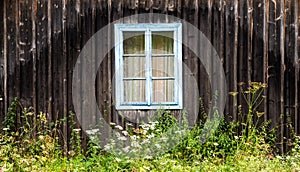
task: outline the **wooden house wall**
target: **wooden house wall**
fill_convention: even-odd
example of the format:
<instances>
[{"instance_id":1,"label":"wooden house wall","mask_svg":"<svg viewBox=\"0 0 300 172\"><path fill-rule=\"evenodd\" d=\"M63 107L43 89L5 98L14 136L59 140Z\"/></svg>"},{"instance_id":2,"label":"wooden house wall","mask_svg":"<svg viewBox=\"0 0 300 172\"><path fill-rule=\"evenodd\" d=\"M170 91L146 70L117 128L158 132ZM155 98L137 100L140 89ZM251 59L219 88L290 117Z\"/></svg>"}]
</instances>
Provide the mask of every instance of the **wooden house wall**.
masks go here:
<instances>
[{"instance_id":1,"label":"wooden house wall","mask_svg":"<svg viewBox=\"0 0 300 172\"><path fill-rule=\"evenodd\" d=\"M69 111L73 111L72 98L72 75L80 75L80 73L74 74L73 69L81 49L94 33L108 24L124 17L142 13L160 13L175 16L188 22L200 29L216 48L225 71L229 91L238 91L238 82L258 81L267 83L268 87L263 91L267 97L260 109L266 113L261 121L272 120L272 127L279 126L278 136L278 142L282 150L289 137L290 130L286 124L291 122L296 132L300 133L299 104L299 38L299 1L295 0L201 0L47 0L2 0L0 6L0 122L4 119L8 108L14 97L19 97L23 106L32 106L35 111L48 113L49 120L53 120L66 117ZM114 61L113 51L111 51L104 60L99 68L96 84L97 88L96 95L101 112L106 115L107 120L121 121L123 120L112 108ZM183 47L183 61L189 68L191 73L185 75L193 76L198 84L200 95L203 99L205 107L209 106L210 86L205 69L198 59L188 48ZM228 96L224 116L229 120L237 120L238 116L238 104L246 105L241 96L236 97ZM133 18L131 22L135 23L142 22L166 22L168 18L163 19L153 18ZM198 102L186 101L185 105L192 110L199 110ZM68 121L61 127L66 139L69 135ZM109 33L104 42L108 45L112 44L113 33ZM195 96L192 91L184 93L193 100ZM188 33L182 37L188 39L196 36ZM188 46L197 46L200 42L190 42ZM22 124L20 113L17 118L18 125ZM130 113L133 118L134 114L147 112L136 111ZM189 91L189 84L184 88ZM65 149L67 149L67 140L65 143ZM100 118L96 116L93 120Z\"/></svg>"}]
</instances>

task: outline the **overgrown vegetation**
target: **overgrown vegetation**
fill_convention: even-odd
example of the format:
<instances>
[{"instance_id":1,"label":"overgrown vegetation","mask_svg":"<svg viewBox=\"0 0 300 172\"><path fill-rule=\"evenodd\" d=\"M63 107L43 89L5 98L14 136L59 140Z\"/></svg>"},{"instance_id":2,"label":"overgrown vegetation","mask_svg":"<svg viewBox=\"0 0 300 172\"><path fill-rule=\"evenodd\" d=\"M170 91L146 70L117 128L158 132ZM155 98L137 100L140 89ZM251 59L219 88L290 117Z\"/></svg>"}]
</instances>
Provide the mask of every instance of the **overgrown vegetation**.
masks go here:
<instances>
[{"instance_id":1,"label":"overgrown vegetation","mask_svg":"<svg viewBox=\"0 0 300 172\"><path fill-rule=\"evenodd\" d=\"M285 155L279 155L274 151L275 139L275 129L271 130L268 122L259 125L253 122L253 117L257 118L261 118L264 114L258 110L261 103L264 99L262 94L265 84L255 82L251 82L247 88L241 83L241 92L230 92L232 96L242 95L245 99L247 107L238 106L240 120L227 122L223 118L218 127L212 135L203 145L199 143L205 120L201 121L187 133L186 128L187 122L184 117L185 113L183 113L183 118L178 122L169 111L165 111L161 110L157 111L157 120L142 124L137 127L127 125L124 127L111 123L111 125L117 132L115 139L124 140L130 138L135 138L129 145L127 149L128 153L138 151L146 153L146 150L139 150L144 145L138 145L142 143L151 145L159 149L166 149L164 154L157 156L146 156L137 159L129 156L120 156L117 152L113 141L108 143L102 151L94 142L89 142L89 148L85 153L81 148L81 140L80 135L82 131L76 128L72 112L69 115L68 120L71 127L73 128L71 133L70 146L67 156L64 153L59 141L61 134L60 128L66 119L59 120L49 123L45 113L40 113L36 115L31 108L22 108L17 99L12 102L2 126L0 137L0 171L119 171L300 171L300 141L298 136L294 135L293 149ZM167 149L161 145L159 141L152 143L151 138L159 137L163 136L168 137L164 133L176 134L186 133L181 142L172 149ZM22 124L17 124L17 113L21 114ZM99 130L91 130L89 134L96 136ZM207 117L204 110L201 115ZM178 132L173 133L173 130Z\"/></svg>"}]
</instances>

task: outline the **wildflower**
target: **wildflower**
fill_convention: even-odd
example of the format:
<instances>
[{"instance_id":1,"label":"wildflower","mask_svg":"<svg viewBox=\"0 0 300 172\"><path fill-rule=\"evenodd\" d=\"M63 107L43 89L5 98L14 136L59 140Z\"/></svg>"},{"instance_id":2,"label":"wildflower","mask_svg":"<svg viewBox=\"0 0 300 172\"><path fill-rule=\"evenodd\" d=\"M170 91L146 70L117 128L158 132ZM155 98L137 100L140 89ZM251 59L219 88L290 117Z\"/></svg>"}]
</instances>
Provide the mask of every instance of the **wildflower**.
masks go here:
<instances>
[{"instance_id":1,"label":"wildflower","mask_svg":"<svg viewBox=\"0 0 300 172\"><path fill-rule=\"evenodd\" d=\"M124 148L123 149L124 152L129 152L130 146L128 146Z\"/></svg>"},{"instance_id":2,"label":"wildflower","mask_svg":"<svg viewBox=\"0 0 300 172\"><path fill-rule=\"evenodd\" d=\"M141 147L137 141L133 141L131 144L132 147L139 148Z\"/></svg>"},{"instance_id":3,"label":"wildflower","mask_svg":"<svg viewBox=\"0 0 300 172\"><path fill-rule=\"evenodd\" d=\"M156 136L152 133L146 136L148 139L154 138Z\"/></svg>"},{"instance_id":4,"label":"wildflower","mask_svg":"<svg viewBox=\"0 0 300 172\"><path fill-rule=\"evenodd\" d=\"M125 141L128 139L124 136L120 136L122 137L118 137L118 140Z\"/></svg>"},{"instance_id":5,"label":"wildflower","mask_svg":"<svg viewBox=\"0 0 300 172\"><path fill-rule=\"evenodd\" d=\"M157 144L154 145L159 149L161 149L161 145Z\"/></svg>"},{"instance_id":6,"label":"wildflower","mask_svg":"<svg viewBox=\"0 0 300 172\"><path fill-rule=\"evenodd\" d=\"M128 132L126 131L122 131L122 132L126 137L128 134Z\"/></svg>"},{"instance_id":7,"label":"wildflower","mask_svg":"<svg viewBox=\"0 0 300 172\"><path fill-rule=\"evenodd\" d=\"M234 140L235 138L236 140L240 138L238 136L234 136Z\"/></svg>"},{"instance_id":8,"label":"wildflower","mask_svg":"<svg viewBox=\"0 0 300 172\"><path fill-rule=\"evenodd\" d=\"M117 162L120 162L122 160L118 158L115 158L116 163Z\"/></svg>"},{"instance_id":9,"label":"wildflower","mask_svg":"<svg viewBox=\"0 0 300 172\"><path fill-rule=\"evenodd\" d=\"M256 112L257 116L258 117L262 117L260 116L264 115L264 112Z\"/></svg>"},{"instance_id":10,"label":"wildflower","mask_svg":"<svg viewBox=\"0 0 300 172\"><path fill-rule=\"evenodd\" d=\"M96 134L99 130L100 129L93 129L89 130L86 130L86 132L88 135L92 135Z\"/></svg>"},{"instance_id":11,"label":"wildflower","mask_svg":"<svg viewBox=\"0 0 300 172\"><path fill-rule=\"evenodd\" d=\"M3 131L5 131L9 130L9 128L3 128Z\"/></svg>"},{"instance_id":12,"label":"wildflower","mask_svg":"<svg viewBox=\"0 0 300 172\"><path fill-rule=\"evenodd\" d=\"M145 159L152 159L153 157L149 155L145 156Z\"/></svg>"},{"instance_id":13,"label":"wildflower","mask_svg":"<svg viewBox=\"0 0 300 172\"><path fill-rule=\"evenodd\" d=\"M114 127L120 130L123 130L123 127L119 126L121 125L117 125Z\"/></svg>"},{"instance_id":14,"label":"wildflower","mask_svg":"<svg viewBox=\"0 0 300 172\"><path fill-rule=\"evenodd\" d=\"M212 143L216 146L220 145L219 144L215 142L216 143Z\"/></svg>"},{"instance_id":15,"label":"wildflower","mask_svg":"<svg viewBox=\"0 0 300 172\"><path fill-rule=\"evenodd\" d=\"M234 97L239 93L237 92L230 92L227 94L234 96Z\"/></svg>"},{"instance_id":16,"label":"wildflower","mask_svg":"<svg viewBox=\"0 0 300 172\"><path fill-rule=\"evenodd\" d=\"M127 126L132 126L134 125L130 123L126 123Z\"/></svg>"},{"instance_id":17,"label":"wildflower","mask_svg":"<svg viewBox=\"0 0 300 172\"><path fill-rule=\"evenodd\" d=\"M77 129L73 129L73 131L78 132L82 131L81 130L80 128L75 128Z\"/></svg>"},{"instance_id":18,"label":"wildflower","mask_svg":"<svg viewBox=\"0 0 300 172\"><path fill-rule=\"evenodd\" d=\"M111 148L112 147L108 144L104 146L104 150L110 150Z\"/></svg>"},{"instance_id":19,"label":"wildflower","mask_svg":"<svg viewBox=\"0 0 300 172\"><path fill-rule=\"evenodd\" d=\"M111 127L112 126L115 126L116 124L117 123L110 122Z\"/></svg>"},{"instance_id":20,"label":"wildflower","mask_svg":"<svg viewBox=\"0 0 300 172\"><path fill-rule=\"evenodd\" d=\"M146 144L151 142L147 139L146 139L142 141L141 144Z\"/></svg>"},{"instance_id":21,"label":"wildflower","mask_svg":"<svg viewBox=\"0 0 300 172\"><path fill-rule=\"evenodd\" d=\"M161 137L161 140L164 142L168 141L167 140L167 138L165 137Z\"/></svg>"},{"instance_id":22,"label":"wildflower","mask_svg":"<svg viewBox=\"0 0 300 172\"><path fill-rule=\"evenodd\" d=\"M133 135L131 138L132 140L136 140L140 138L139 136Z\"/></svg>"}]
</instances>

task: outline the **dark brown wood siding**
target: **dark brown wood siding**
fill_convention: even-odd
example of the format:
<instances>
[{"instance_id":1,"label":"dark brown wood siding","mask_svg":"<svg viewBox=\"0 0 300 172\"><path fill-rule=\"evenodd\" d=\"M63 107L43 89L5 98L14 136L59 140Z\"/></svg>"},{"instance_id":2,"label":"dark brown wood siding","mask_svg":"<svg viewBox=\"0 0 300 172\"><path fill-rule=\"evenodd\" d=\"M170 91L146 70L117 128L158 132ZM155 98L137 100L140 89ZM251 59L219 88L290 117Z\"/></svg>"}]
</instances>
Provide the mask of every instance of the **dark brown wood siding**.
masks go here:
<instances>
[{"instance_id":1,"label":"dark brown wood siding","mask_svg":"<svg viewBox=\"0 0 300 172\"><path fill-rule=\"evenodd\" d=\"M72 72L81 49L93 34L108 24L124 17L142 13L160 13L178 17L192 24L205 34L217 51L224 68L229 91L238 91L238 82L258 81L267 83L269 87L264 90L267 98L259 108L266 113L261 122L271 120L271 127L279 125L278 142L282 150L290 135L290 130L285 124L291 121L296 132L300 133L299 104L300 97L299 88L300 84L299 75L299 21L299 0L253 0L247 1L239 0L132 0L21 0L2 0L0 6L0 122L4 119L9 105L14 97L18 97L23 106L32 106L36 112L42 111L48 113L49 120L53 120L66 117L69 111L73 111L72 96L72 76L81 74ZM113 107L114 53L112 49L107 55L99 67L96 81L96 96L100 112L105 115L106 120L121 123L127 122ZM199 35L192 35L187 31L182 37L188 41L188 46L183 46L183 62L190 69L189 73L184 73L184 80L193 77L198 85L198 90L206 111L210 103L211 93L209 79L204 67L196 56L189 50L189 46L198 46L202 43L194 38ZM246 106L242 96L234 97L228 95L224 115L227 120L237 120L238 104ZM196 111L200 109L197 95L192 91L194 86L184 83L185 105L188 111ZM172 22L166 17L162 19L154 17L145 18L132 18L129 23L141 23L148 22L157 23ZM138 114L153 115L153 111L123 111L122 113L137 121ZM104 45L99 51L106 51L113 42L113 33L109 32L103 41ZM67 139L71 133L66 121L61 129ZM22 122L19 114L16 120L19 126ZM98 120L99 116L94 116L90 121ZM91 84L84 82L85 78L81 78L81 84ZM67 144L65 139L65 149L67 149ZM31 122L35 122L34 116ZM80 114L82 118L85 114Z\"/></svg>"}]
</instances>

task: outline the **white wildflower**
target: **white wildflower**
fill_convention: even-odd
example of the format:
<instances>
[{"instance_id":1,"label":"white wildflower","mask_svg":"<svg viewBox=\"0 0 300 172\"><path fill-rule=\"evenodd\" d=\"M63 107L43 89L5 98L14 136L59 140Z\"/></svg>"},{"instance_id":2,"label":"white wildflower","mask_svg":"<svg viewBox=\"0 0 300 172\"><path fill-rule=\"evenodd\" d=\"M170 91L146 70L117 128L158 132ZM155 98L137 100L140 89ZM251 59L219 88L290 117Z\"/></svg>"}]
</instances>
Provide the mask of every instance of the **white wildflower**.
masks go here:
<instances>
[{"instance_id":1,"label":"white wildflower","mask_svg":"<svg viewBox=\"0 0 300 172\"><path fill-rule=\"evenodd\" d=\"M154 145L159 149L161 149L161 145L157 144Z\"/></svg>"},{"instance_id":2,"label":"white wildflower","mask_svg":"<svg viewBox=\"0 0 300 172\"><path fill-rule=\"evenodd\" d=\"M9 130L9 128L3 128L3 131L5 131Z\"/></svg>"},{"instance_id":3,"label":"white wildflower","mask_svg":"<svg viewBox=\"0 0 300 172\"><path fill-rule=\"evenodd\" d=\"M120 162L122 160L118 158L115 158L116 163L117 162Z\"/></svg>"},{"instance_id":4,"label":"white wildflower","mask_svg":"<svg viewBox=\"0 0 300 172\"><path fill-rule=\"evenodd\" d=\"M115 126L116 124L117 123L110 122L111 127L112 126Z\"/></svg>"},{"instance_id":5,"label":"white wildflower","mask_svg":"<svg viewBox=\"0 0 300 172\"><path fill-rule=\"evenodd\" d=\"M119 126L121 125L117 125L114 127L120 130L123 130L123 127Z\"/></svg>"},{"instance_id":6,"label":"white wildflower","mask_svg":"<svg viewBox=\"0 0 300 172\"><path fill-rule=\"evenodd\" d=\"M86 130L86 133L89 135L95 135L98 131L99 133L99 129L93 129L89 130Z\"/></svg>"},{"instance_id":7,"label":"white wildflower","mask_svg":"<svg viewBox=\"0 0 300 172\"><path fill-rule=\"evenodd\" d=\"M146 136L148 139L154 138L156 136L152 133Z\"/></svg>"},{"instance_id":8,"label":"white wildflower","mask_svg":"<svg viewBox=\"0 0 300 172\"><path fill-rule=\"evenodd\" d=\"M146 139L142 141L141 144L146 144L151 142L147 139Z\"/></svg>"},{"instance_id":9,"label":"white wildflower","mask_svg":"<svg viewBox=\"0 0 300 172\"><path fill-rule=\"evenodd\" d=\"M131 137L132 140L136 140L140 138L139 136L133 135Z\"/></svg>"},{"instance_id":10,"label":"white wildflower","mask_svg":"<svg viewBox=\"0 0 300 172\"><path fill-rule=\"evenodd\" d=\"M122 132L126 137L128 134L128 132L126 131L122 131Z\"/></svg>"},{"instance_id":11,"label":"white wildflower","mask_svg":"<svg viewBox=\"0 0 300 172\"><path fill-rule=\"evenodd\" d=\"M108 144L104 146L104 150L110 150L111 148L112 147Z\"/></svg>"},{"instance_id":12,"label":"white wildflower","mask_svg":"<svg viewBox=\"0 0 300 172\"><path fill-rule=\"evenodd\" d=\"M212 143L216 146L220 145L219 144L215 142L216 143Z\"/></svg>"},{"instance_id":13,"label":"white wildflower","mask_svg":"<svg viewBox=\"0 0 300 172\"><path fill-rule=\"evenodd\" d=\"M161 140L164 142L168 141L167 140L167 138L165 137L161 137Z\"/></svg>"},{"instance_id":14,"label":"white wildflower","mask_svg":"<svg viewBox=\"0 0 300 172\"><path fill-rule=\"evenodd\" d=\"M79 128L73 129L75 132L80 132L82 130Z\"/></svg>"},{"instance_id":15,"label":"white wildflower","mask_svg":"<svg viewBox=\"0 0 300 172\"><path fill-rule=\"evenodd\" d=\"M127 126L134 126L130 123L126 123Z\"/></svg>"},{"instance_id":16,"label":"white wildflower","mask_svg":"<svg viewBox=\"0 0 300 172\"><path fill-rule=\"evenodd\" d=\"M236 140L240 138L238 136L234 136L234 140L235 138Z\"/></svg>"},{"instance_id":17,"label":"white wildflower","mask_svg":"<svg viewBox=\"0 0 300 172\"><path fill-rule=\"evenodd\" d=\"M128 146L124 148L123 149L124 152L129 152L130 146Z\"/></svg>"},{"instance_id":18,"label":"white wildflower","mask_svg":"<svg viewBox=\"0 0 300 172\"><path fill-rule=\"evenodd\" d=\"M125 141L128 139L124 136L120 136L122 137L118 137L118 140Z\"/></svg>"},{"instance_id":19,"label":"white wildflower","mask_svg":"<svg viewBox=\"0 0 300 172\"><path fill-rule=\"evenodd\" d=\"M137 141L133 141L131 144L132 147L139 148L141 147Z\"/></svg>"},{"instance_id":20,"label":"white wildflower","mask_svg":"<svg viewBox=\"0 0 300 172\"><path fill-rule=\"evenodd\" d=\"M145 156L145 159L152 159L153 157L149 155Z\"/></svg>"}]
</instances>

